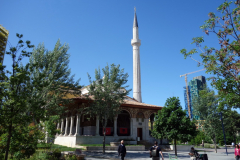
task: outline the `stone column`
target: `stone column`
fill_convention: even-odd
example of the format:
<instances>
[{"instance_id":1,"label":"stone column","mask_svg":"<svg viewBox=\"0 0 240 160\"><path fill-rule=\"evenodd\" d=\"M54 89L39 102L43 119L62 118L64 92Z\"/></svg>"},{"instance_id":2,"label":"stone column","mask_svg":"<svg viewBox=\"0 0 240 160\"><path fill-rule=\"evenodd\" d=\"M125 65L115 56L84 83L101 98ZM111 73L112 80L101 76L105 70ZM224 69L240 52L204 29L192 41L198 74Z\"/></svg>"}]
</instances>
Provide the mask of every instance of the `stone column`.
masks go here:
<instances>
[{"instance_id":1,"label":"stone column","mask_svg":"<svg viewBox=\"0 0 240 160\"><path fill-rule=\"evenodd\" d=\"M117 134L117 117L114 117L114 137L115 137L119 136Z\"/></svg>"},{"instance_id":2,"label":"stone column","mask_svg":"<svg viewBox=\"0 0 240 160\"><path fill-rule=\"evenodd\" d=\"M67 133L68 127L68 125L69 121L68 123L69 117L66 118L65 133L64 136L65 136L69 135Z\"/></svg>"},{"instance_id":3,"label":"stone column","mask_svg":"<svg viewBox=\"0 0 240 160\"><path fill-rule=\"evenodd\" d=\"M99 136L99 116L96 116L96 131L95 136Z\"/></svg>"},{"instance_id":4,"label":"stone column","mask_svg":"<svg viewBox=\"0 0 240 160\"><path fill-rule=\"evenodd\" d=\"M75 136L80 135L80 123L81 115L79 114L77 114L76 125L76 131Z\"/></svg>"},{"instance_id":5,"label":"stone column","mask_svg":"<svg viewBox=\"0 0 240 160\"><path fill-rule=\"evenodd\" d=\"M63 135L64 122L64 119L61 119L61 135Z\"/></svg>"},{"instance_id":6,"label":"stone column","mask_svg":"<svg viewBox=\"0 0 240 160\"><path fill-rule=\"evenodd\" d=\"M59 129L60 123L59 121L57 124L57 129ZM55 134L58 135L58 134L59 133Z\"/></svg>"},{"instance_id":7,"label":"stone column","mask_svg":"<svg viewBox=\"0 0 240 160\"><path fill-rule=\"evenodd\" d=\"M148 140L149 136L149 119L146 118L145 121L145 126L146 130L145 128L146 131L145 136L145 140Z\"/></svg>"},{"instance_id":8,"label":"stone column","mask_svg":"<svg viewBox=\"0 0 240 160\"><path fill-rule=\"evenodd\" d=\"M71 116L71 118L70 131L69 136L72 136L73 135L72 132L74 120L75 116Z\"/></svg>"},{"instance_id":9,"label":"stone column","mask_svg":"<svg viewBox=\"0 0 240 160\"><path fill-rule=\"evenodd\" d=\"M132 118L132 136L135 140L137 136L137 123L136 118Z\"/></svg>"},{"instance_id":10,"label":"stone column","mask_svg":"<svg viewBox=\"0 0 240 160\"><path fill-rule=\"evenodd\" d=\"M130 119L130 136L132 136L133 132L133 121L131 117Z\"/></svg>"}]
</instances>

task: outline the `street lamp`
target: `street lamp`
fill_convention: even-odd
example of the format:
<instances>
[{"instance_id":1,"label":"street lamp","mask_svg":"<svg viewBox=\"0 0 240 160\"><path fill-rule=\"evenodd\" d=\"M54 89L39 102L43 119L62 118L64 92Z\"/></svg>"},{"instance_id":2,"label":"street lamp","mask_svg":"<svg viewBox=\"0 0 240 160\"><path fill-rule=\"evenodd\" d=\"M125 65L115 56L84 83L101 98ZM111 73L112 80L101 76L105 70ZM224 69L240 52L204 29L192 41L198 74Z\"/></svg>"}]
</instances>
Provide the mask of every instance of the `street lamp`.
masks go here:
<instances>
[{"instance_id":1,"label":"street lamp","mask_svg":"<svg viewBox=\"0 0 240 160\"><path fill-rule=\"evenodd\" d=\"M224 137L225 145L226 151L227 156L228 155L226 143L226 140L225 135L223 122L222 117L222 112L219 113L219 114L221 117L222 126Z\"/></svg>"}]
</instances>

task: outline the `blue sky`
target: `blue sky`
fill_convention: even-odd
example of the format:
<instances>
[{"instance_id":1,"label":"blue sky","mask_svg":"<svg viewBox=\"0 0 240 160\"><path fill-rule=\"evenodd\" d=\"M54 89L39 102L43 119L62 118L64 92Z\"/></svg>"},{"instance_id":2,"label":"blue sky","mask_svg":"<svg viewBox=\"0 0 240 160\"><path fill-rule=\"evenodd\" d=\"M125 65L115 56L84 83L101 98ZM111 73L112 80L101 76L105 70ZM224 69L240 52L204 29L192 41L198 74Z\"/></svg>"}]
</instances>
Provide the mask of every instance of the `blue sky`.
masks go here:
<instances>
[{"instance_id":1,"label":"blue sky","mask_svg":"<svg viewBox=\"0 0 240 160\"><path fill-rule=\"evenodd\" d=\"M132 48L131 43L134 12L134 5L137 9L137 13L139 28L139 36L142 42L140 49L142 84L142 98L144 103L164 106L166 99L172 96L176 96L180 98L182 106L184 107L183 85L185 86L184 78L179 75L202 69L193 61L189 59L185 60L183 56L179 53L182 48L191 49L196 46L190 44L193 37L198 36L202 36L206 37L206 45L218 47L217 43L217 39L215 35L207 36L199 28L208 17L208 13L212 11L217 13L216 8L225 0L203 0L199 1L187 0L182 1L174 0L114 0L28 0L21 1L13 0L6 0L1 3L0 12L1 17L0 24L4 26L10 32L8 41L13 45L17 43L16 33L20 33L24 35L23 40L29 40L36 46L40 43L44 43L47 49L51 51L59 38L62 43L68 43L70 47L69 52L71 54L69 66L76 79L81 78L80 85L89 85L87 73L94 77L94 72L97 67L103 68L108 64L116 63L121 65L129 75L128 85L132 88L133 79L132 56ZM202 71L197 73L189 75L188 80L196 76L203 75L207 77L211 76ZM8 56L5 56L4 65L10 65L10 60ZM128 95L132 98L132 92ZM196 55L195 58L201 60Z\"/></svg>"}]
</instances>

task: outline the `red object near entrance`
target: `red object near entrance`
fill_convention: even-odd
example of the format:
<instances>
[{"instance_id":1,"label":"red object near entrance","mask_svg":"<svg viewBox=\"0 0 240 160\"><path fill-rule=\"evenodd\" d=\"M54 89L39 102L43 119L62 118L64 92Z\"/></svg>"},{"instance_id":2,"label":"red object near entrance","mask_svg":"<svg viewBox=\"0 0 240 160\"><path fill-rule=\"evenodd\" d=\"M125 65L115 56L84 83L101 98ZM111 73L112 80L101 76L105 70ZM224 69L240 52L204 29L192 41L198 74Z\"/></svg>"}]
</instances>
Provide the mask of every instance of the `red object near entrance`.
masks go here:
<instances>
[{"instance_id":1,"label":"red object near entrance","mask_svg":"<svg viewBox=\"0 0 240 160\"><path fill-rule=\"evenodd\" d=\"M106 132L105 135L111 135L111 128L106 128ZM103 129L103 135L104 133L104 127Z\"/></svg>"},{"instance_id":2,"label":"red object near entrance","mask_svg":"<svg viewBox=\"0 0 240 160\"><path fill-rule=\"evenodd\" d=\"M128 132L127 128L120 128L120 134L128 134Z\"/></svg>"}]
</instances>

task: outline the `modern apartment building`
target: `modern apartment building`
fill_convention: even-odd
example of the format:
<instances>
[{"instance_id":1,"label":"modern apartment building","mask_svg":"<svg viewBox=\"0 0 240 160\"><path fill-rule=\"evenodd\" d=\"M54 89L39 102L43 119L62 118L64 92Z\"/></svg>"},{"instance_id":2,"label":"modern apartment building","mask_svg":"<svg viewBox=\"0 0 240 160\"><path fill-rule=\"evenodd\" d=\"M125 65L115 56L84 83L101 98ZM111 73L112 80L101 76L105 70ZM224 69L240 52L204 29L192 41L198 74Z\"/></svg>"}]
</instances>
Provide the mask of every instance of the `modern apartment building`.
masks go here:
<instances>
[{"instance_id":1,"label":"modern apartment building","mask_svg":"<svg viewBox=\"0 0 240 160\"><path fill-rule=\"evenodd\" d=\"M9 33L8 30L6 30L1 24L0 26L0 63L3 63L5 53L7 44L8 36Z\"/></svg>"},{"instance_id":2,"label":"modern apartment building","mask_svg":"<svg viewBox=\"0 0 240 160\"><path fill-rule=\"evenodd\" d=\"M192 103L194 98L199 96L199 90L202 90L204 85L205 83L206 85L206 80L204 76L196 76L198 77L194 77L193 80L191 80L188 84L189 101L190 105L190 111L192 116L191 117L197 120L199 120L201 119L197 116L193 114L193 103ZM184 94L185 106L185 110L187 110L187 115L189 114L188 111L188 107L187 96L186 87L184 87Z\"/></svg>"}]
</instances>

